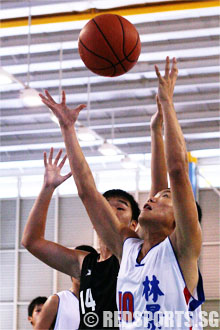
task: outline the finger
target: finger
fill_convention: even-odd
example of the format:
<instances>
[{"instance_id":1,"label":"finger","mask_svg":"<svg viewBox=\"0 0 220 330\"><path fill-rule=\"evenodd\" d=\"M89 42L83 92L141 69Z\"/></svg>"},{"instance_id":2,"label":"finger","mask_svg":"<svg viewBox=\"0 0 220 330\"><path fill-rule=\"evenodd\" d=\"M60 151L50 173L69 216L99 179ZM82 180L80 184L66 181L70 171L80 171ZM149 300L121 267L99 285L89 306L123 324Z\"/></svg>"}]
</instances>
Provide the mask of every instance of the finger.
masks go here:
<instances>
[{"instance_id":1,"label":"finger","mask_svg":"<svg viewBox=\"0 0 220 330\"><path fill-rule=\"evenodd\" d=\"M43 153L44 163L45 168L47 165L47 153L45 152Z\"/></svg>"},{"instance_id":2,"label":"finger","mask_svg":"<svg viewBox=\"0 0 220 330\"><path fill-rule=\"evenodd\" d=\"M51 102L56 103L55 101L47 90L45 90L45 93L47 97Z\"/></svg>"},{"instance_id":3,"label":"finger","mask_svg":"<svg viewBox=\"0 0 220 330\"><path fill-rule=\"evenodd\" d=\"M42 99L42 101L48 108L52 110L52 111L57 117L57 112L55 106L54 108L54 103L50 103L52 102L46 99Z\"/></svg>"},{"instance_id":4,"label":"finger","mask_svg":"<svg viewBox=\"0 0 220 330\"><path fill-rule=\"evenodd\" d=\"M41 98L42 99L46 99L47 101L47 98L41 93L39 93L39 95Z\"/></svg>"},{"instance_id":5,"label":"finger","mask_svg":"<svg viewBox=\"0 0 220 330\"><path fill-rule=\"evenodd\" d=\"M58 162L62 153L62 149L60 149L55 158L54 163L56 166Z\"/></svg>"},{"instance_id":6,"label":"finger","mask_svg":"<svg viewBox=\"0 0 220 330\"><path fill-rule=\"evenodd\" d=\"M65 105L66 103L66 96L65 91L62 91L62 104Z\"/></svg>"},{"instance_id":7,"label":"finger","mask_svg":"<svg viewBox=\"0 0 220 330\"><path fill-rule=\"evenodd\" d=\"M159 81L162 81L162 77L160 73L159 69L157 65L153 66L155 67L155 71L157 76L159 79Z\"/></svg>"},{"instance_id":8,"label":"finger","mask_svg":"<svg viewBox=\"0 0 220 330\"><path fill-rule=\"evenodd\" d=\"M166 57L165 72L165 78L168 78L169 76L170 67L170 63L169 56Z\"/></svg>"},{"instance_id":9,"label":"finger","mask_svg":"<svg viewBox=\"0 0 220 330\"><path fill-rule=\"evenodd\" d=\"M65 181L72 176L72 173L70 171L67 175L63 176L63 183Z\"/></svg>"},{"instance_id":10,"label":"finger","mask_svg":"<svg viewBox=\"0 0 220 330\"><path fill-rule=\"evenodd\" d=\"M52 164L53 154L53 147L51 147L49 156L48 161L49 164Z\"/></svg>"},{"instance_id":11,"label":"finger","mask_svg":"<svg viewBox=\"0 0 220 330\"><path fill-rule=\"evenodd\" d=\"M178 75L177 61L175 57L174 57L172 61L172 65L171 72L170 76L171 78L176 80Z\"/></svg>"},{"instance_id":12,"label":"finger","mask_svg":"<svg viewBox=\"0 0 220 330\"><path fill-rule=\"evenodd\" d=\"M58 166L61 170L64 165L67 158L67 156L66 154Z\"/></svg>"},{"instance_id":13,"label":"finger","mask_svg":"<svg viewBox=\"0 0 220 330\"><path fill-rule=\"evenodd\" d=\"M158 95L156 95L156 99L158 111L161 115L162 112L162 106L159 99Z\"/></svg>"},{"instance_id":14,"label":"finger","mask_svg":"<svg viewBox=\"0 0 220 330\"><path fill-rule=\"evenodd\" d=\"M74 109L76 113L77 111L78 113L86 107L86 105L85 104L81 104Z\"/></svg>"}]
</instances>

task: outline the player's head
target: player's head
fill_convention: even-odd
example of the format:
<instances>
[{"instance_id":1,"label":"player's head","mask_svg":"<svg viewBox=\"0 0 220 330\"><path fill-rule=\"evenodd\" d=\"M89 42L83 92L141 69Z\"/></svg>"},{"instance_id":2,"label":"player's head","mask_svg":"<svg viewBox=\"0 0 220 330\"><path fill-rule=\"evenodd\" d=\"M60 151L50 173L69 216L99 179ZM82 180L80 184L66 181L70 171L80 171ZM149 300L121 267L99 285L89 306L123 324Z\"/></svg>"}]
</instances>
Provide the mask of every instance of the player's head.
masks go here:
<instances>
[{"instance_id":1,"label":"player's head","mask_svg":"<svg viewBox=\"0 0 220 330\"><path fill-rule=\"evenodd\" d=\"M145 204L143 208L139 217L139 222L141 227L145 227L145 226L149 227L154 228L154 231L161 231L167 236L171 234L175 227L175 222L172 202L171 193L170 189L164 189L156 194L155 196L149 198Z\"/></svg>"},{"instance_id":2,"label":"player's head","mask_svg":"<svg viewBox=\"0 0 220 330\"><path fill-rule=\"evenodd\" d=\"M28 319L34 328L34 326L35 326L40 313L42 309L44 303L46 302L47 298L48 297L40 296L33 299L28 306Z\"/></svg>"},{"instance_id":3,"label":"player's head","mask_svg":"<svg viewBox=\"0 0 220 330\"><path fill-rule=\"evenodd\" d=\"M172 233L175 227L175 222L173 206L171 195L171 190L168 188L159 192L153 197L149 198L145 204L141 213L139 217L139 222L141 226L147 225L156 226L159 230L164 229L164 232L167 236ZM197 209L198 213L198 219L200 223L202 214L201 209L198 203L196 202Z\"/></svg>"},{"instance_id":4,"label":"player's head","mask_svg":"<svg viewBox=\"0 0 220 330\"><path fill-rule=\"evenodd\" d=\"M120 222L122 222L134 230L137 225L138 221L138 217L140 213L140 210L138 204L135 200L132 195L123 190L119 189L113 189L105 192L103 195L108 201L115 212Z\"/></svg>"}]
</instances>

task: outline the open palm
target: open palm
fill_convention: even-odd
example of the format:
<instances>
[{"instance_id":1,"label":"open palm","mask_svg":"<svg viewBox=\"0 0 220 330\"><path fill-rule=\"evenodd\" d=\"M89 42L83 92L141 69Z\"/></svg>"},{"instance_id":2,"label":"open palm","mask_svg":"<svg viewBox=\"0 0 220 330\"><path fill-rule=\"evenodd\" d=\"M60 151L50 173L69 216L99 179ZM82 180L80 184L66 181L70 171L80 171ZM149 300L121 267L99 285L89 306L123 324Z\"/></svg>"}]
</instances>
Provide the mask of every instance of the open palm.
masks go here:
<instances>
[{"instance_id":1,"label":"open palm","mask_svg":"<svg viewBox=\"0 0 220 330\"><path fill-rule=\"evenodd\" d=\"M48 159L47 160L47 155L45 151L44 154L44 163L45 167L44 182L45 186L55 188L65 181L71 176L71 172L70 172L64 176L60 175L61 170L65 163L67 157L66 154L58 166L58 162L62 153L62 150L59 150L59 151L55 158L54 163L53 160L53 147L52 149L51 147L50 152Z\"/></svg>"},{"instance_id":2,"label":"open palm","mask_svg":"<svg viewBox=\"0 0 220 330\"><path fill-rule=\"evenodd\" d=\"M41 98L42 102L50 108L54 114L58 119L61 127L69 127L73 125L76 121L81 110L87 106L83 104L82 104L75 108L76 109L71 109L67 107L66 102L66 98L65 91L62 92L62 99L61 103L56 103L55 101L47 90L46 90L44 95L40 93L39 95Z\"/></svg>"}]
</instances>

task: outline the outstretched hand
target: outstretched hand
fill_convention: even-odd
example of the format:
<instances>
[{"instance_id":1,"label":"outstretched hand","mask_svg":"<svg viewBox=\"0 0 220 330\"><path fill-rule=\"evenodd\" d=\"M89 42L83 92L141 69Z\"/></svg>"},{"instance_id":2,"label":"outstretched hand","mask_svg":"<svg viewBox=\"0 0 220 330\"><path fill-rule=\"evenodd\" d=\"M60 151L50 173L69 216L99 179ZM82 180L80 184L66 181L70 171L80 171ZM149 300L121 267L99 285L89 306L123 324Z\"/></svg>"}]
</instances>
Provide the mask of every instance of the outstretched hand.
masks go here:
<instances>
[{"instance_id":1,"label":"outstretched hand","mask_svg":"<svg viewBox=\"0 0 220 330\"><path fill-rule=\"evenodd\" d=\"M171 71L170 68L170 60L168 56L166 59L165 70L165 74L163 78L161 75L159 69L157 65L155 65L155 69L159 84L158 89L158 95L160 103L172 101L173 97L173 93L178 74L177 62L175 56L174 59L173 57Z\"/></svg>"},{"instance_id":2,"label":"outstretched hand","mask_svg":"<svg viewBox=\"0 0 220 330\"><path fill-rule=\"evenodd\" d=\"M160 130L160 131L162 130L163 122L163 117L162 106L159 99L158 95L156 95L157 109L156 113L151 117L151 119L150 126L152 130Z\"/></svg>"},{"instance_id":3,"label":"outstretched hand","mask_svg":"<svg viewBox=\"0 0 220 330\"><path fill-rule=\"evenodd\" d=\"M61 103L56 103L55 101L47 90L45 90L45 95L44 95L40 93L39 95L41 98L42 102L50 108L54 114L58 119L61 127L69 127L73 125L76 121L81 110L87 106L83 104L82 104L75 108L76 109L71 109L67 107L66 102L66 96L64 91L62 91L62 99Z\"/></svg>"},{"instance_id":4,"label":"outstretched hand","mask_svg":"<svg viewBox=\"0 0 220 330\"><path fill-rule=\"evenodd\" d=\"M67 159L67 155L64 156L59 165L58 164L60 157L62 153L62 149L60 149L55 158L53 162L53 147L52 149L51 147L50 152L48 159L47 158L47 154L48 153L44 152L44 164L45 168L44 181L44 185L47 187L54 188L54 189L64 182L65 181L72 175L71 172L70 172L64 176L61 176L60 172L65 163L66 159Z\"/></svg>"}]
</instances>

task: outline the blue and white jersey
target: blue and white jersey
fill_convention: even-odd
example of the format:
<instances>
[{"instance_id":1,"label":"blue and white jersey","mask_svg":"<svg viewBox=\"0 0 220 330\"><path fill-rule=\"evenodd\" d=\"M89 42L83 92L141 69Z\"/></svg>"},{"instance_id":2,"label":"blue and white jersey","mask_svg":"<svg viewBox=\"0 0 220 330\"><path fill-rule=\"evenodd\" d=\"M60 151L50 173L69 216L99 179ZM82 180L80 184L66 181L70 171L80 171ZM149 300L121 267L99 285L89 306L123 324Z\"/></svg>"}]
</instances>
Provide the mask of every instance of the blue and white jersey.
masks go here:
<instances>
[{"instance_id":1,"label":"blue and white jersey","mask_svg":"<svg viewBox=\"0 0 220 330\"><path fill-rule=\"evenodd\" d=\"M119 313L119 320L121 329L130 329L134 330L138 329L163 330L179 329L184 330L198 330L202 329L200 316L201 305L204 301L204 295L201 275L199 273L199 283L192 297L187 288L169 238L151 248L145 257L138 264L137 259L144 241L136 238L127 238L124 243L122 259L118 276L117 287L117 302Z\"/></svg>"},{"instance_id":2,"label":"blue and white jersey","mask_svg":"<svg viewBox=\"0 0 220 330\"><path fill-rule=\"evenodd\" d=\"M59 298L59 303L58 308L54 330L75 330L79 328L80 317L79 308L79 301L75 294L69 290L65 290L57 293L56 294Z\"/></svg>"}]
</instances>

